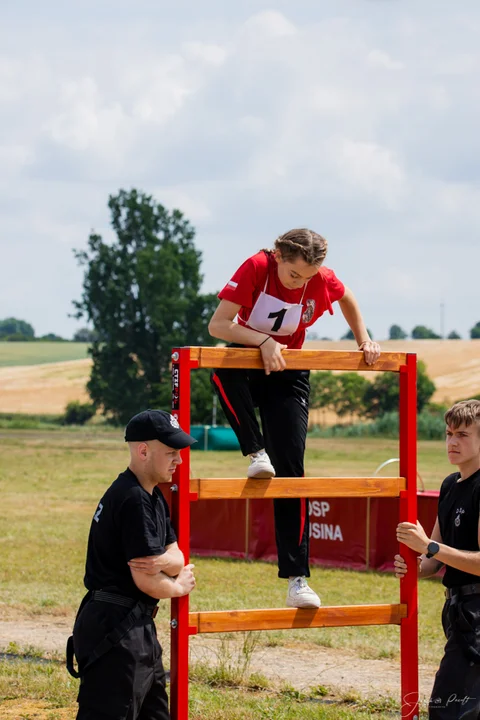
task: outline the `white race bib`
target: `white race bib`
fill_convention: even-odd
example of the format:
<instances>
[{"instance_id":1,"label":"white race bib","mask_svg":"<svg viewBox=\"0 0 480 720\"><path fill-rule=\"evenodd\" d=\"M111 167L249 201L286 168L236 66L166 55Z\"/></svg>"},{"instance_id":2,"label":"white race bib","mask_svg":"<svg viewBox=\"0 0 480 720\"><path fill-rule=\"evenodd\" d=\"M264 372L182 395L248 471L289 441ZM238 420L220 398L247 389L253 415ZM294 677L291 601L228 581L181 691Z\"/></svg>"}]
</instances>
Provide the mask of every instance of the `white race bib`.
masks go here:
<instances>
[{"instance_id":1,"label":"white race bib","mask_svg":"<svg viewBox=\"0 0 480 720\"><path fill-rule=\"evenodd\" d=\"M254 306L246 324L253 329L271 335L288 336L293 335L298 328L301 321L303 310L302 300L305 293L306 285L302 297L300 304L293 304L279 299L265 292L268 280L268 275L264 290L261 292Z\"/></svg>"}]
</instances>

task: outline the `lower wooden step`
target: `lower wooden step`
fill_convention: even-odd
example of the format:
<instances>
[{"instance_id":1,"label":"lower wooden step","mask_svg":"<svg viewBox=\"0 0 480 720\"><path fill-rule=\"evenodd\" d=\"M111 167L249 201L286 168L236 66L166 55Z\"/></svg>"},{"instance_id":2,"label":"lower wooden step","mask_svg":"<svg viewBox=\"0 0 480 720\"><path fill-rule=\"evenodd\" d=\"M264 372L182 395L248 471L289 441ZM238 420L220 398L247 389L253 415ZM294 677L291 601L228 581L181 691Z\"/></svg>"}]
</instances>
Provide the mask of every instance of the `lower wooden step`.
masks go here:
<instances>
[{"instance_id":1,"label":"lower wooden step","mask_svg":"<svg viewBox=\"0 0 480 720\"><path fill-rule=\"evenodd\" d=\"M193 612L189 614L189 624L199 633L205 633L304 628L312 627L334 627L344 626L400 624L402 618L407 617L407 606L403 604L377 604L375 605L340 606L327 606L316 609L298 609L282 608L247 610Z\"/></svg>"},{"instance_id":2,"label":"lower wooden step","mask_svg":"<svg viewBox=\"0 0 480 720\"><path fill-rule=\"evenodd\" d=\"M268 479L224 478L195 478L190 480L190 492L196 494L199 500L220 499L294 498L302 497L315 498L358 497L399 497L400 492L406 489L406 481L404 477L337 477L315 478L278 478Z\"/></svg>"}]
</instances>

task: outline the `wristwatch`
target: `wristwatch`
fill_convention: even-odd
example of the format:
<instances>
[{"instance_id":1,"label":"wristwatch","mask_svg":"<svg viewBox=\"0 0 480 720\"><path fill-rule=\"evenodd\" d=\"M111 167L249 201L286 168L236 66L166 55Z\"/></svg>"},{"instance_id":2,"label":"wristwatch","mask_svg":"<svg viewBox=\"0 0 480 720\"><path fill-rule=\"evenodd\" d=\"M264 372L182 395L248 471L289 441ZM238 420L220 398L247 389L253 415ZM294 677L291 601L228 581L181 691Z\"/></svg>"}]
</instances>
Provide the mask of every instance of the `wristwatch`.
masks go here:
<instances>
[{"instance_id":1,"label":"wristwatch","mask_svg":"<svg viewBox=\"0 0 480 720\"><path fill-rule=\"evenodd\" d=\"M427 549L426 558L431 558L439 552L440 548L439 544L435 541L432 541L428 544Z\"/></svg>"}]
</instances>

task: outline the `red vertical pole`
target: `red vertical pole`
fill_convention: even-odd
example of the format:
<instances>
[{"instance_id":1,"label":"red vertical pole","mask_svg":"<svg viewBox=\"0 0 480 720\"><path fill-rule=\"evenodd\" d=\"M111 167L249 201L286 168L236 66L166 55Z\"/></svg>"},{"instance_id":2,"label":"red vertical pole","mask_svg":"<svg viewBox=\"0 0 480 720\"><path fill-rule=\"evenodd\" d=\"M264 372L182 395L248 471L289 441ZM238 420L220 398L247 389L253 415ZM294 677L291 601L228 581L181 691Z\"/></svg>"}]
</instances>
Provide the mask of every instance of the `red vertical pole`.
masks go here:
<instances>
[{"instance_id":1,"label":"red vertical pole","mask_svg":"<svg viewBox=\"0 0 480 720\"><path fill-rule=\"evenodd\" d=\"M188 683L189 639L188 619L189 609L189 595L171 600L171 650L170 673L170 711L172 720L188 720ZM190 447L182 451L183 462L177 469L173 479L172 492L172 524L176 531L179 546L182 551L187 565L190 555ZM190 372L192 365L190 358L190 347L174 349L172 353L172 412L185 432L190 432Z\"/></svg>"},{"instance_id":2,"label":"red vertical pole","mask_svg":"<svg viewBox=\"0 0 480 720\"><path fill-rule=\"evenodd\" d=\"M407 617L402 619L400 629L401 659L401 692L402 720L418 720L419 715L418 704L419 699L418 688L418 595L417 554L402 544L399 551L407 563L407 573L400 583L400 602L407 604ZM416 488L417 466L416 446L417 438L417 430L416 355L408 353L406 364L400 368L400 392L399 415L400 437L400 475L406 478L406 491L400 492L400 521L417 522L417 492Z\"/></svg>"}]
</instances>

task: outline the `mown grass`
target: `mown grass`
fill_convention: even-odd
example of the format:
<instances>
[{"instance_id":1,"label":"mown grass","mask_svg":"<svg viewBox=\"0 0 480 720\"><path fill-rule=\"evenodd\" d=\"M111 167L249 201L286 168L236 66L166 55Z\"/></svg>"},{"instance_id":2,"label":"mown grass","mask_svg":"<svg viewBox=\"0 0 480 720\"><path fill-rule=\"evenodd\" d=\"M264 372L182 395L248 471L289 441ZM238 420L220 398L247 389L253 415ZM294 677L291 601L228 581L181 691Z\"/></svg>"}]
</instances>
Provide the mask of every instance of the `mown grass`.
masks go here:
<instances>
[{"instance_id":1,"label":"mown grass","mask_svg":"<svg viewBox=\"0 0 480 720\"><path fill-rule=\"evenodd\" d=\"M0 341L0 367L19 366L24 366L83 359L88 357L88 343L72 342L10 342Z\"/></svg>"},{"instance_id":2,"label":"mown grass","mask_svg":"<svg viewBox=\"0 0 480 720\"><path fill-rule=\"evenodd\" d=\"M103 491L129 461L121 430L83 428L77 432L0 431L0 618L63 617L72 619L83 594L83 576L87 536L92 514ZM191 686L192 720L235 720L239 718L311 719L392 717L390 709L370 705L339 703L333 709L320 703L318 697L302 697L295 691L275 692L258 678L242 689L211 682L213 677L200 675ZM197 589L191 596L191 610L272 607L284 605L285 583L278 580L276 566L268 563L196 558ZM76 685L59 665L33 663L0 663L0 717L69 720L75 716ZM319 646L347 649L364 658L399 658L399 630L395 626L363 628L340 628L266 632L258 635L258 647L297 644L313 649ZM397 442L385 440L315 439L308 444L307 463L308 475L369 475L381 461L396 456ZM311 584L319 591L326 605L398 601L398 582L391 574L364 573L314 567ZM444 642L439 621L443 590L437 581L420 583L420 657L423 662L438 662ZM246 461L236 453L196 453L192 453L192 473L197 476L242 476ZM442 461L442 443L422 443L419 450L425 477L433 479L446 474ZM156 622L163 642L168 646L169 604L163 602ZM396 466L392 464L390 474L396 475ZM20 713L20 699L27 704ZM33 703L34 711L29 710L27 701Z\"/></svg>"},{"instance_id":3,"label":"mown grass","mask_svg":"<svg viewBox=\"0 0 480 720\"><path fill-rule=\"evenodd\" d=\"M2 498L0 513L0 587L3 612L21 612L30 615L73 615L84 591L82 583L87 537L92 514L104 490L129 461L120 430L96 433L84 431L79 433L1 432L0 437L0 490ZM285 584L278 580L274 564L195 558L198 587L191 600L192 609L228 609L247 607L284 606ZM334 647L346 647L365 657L396 657L398 653L398 629L393 627L279 631L263 633L261 642L275 644L298 641ZM353 572L314 567L312 571L312 585L319 590L325 604L348 604L397 601L398 581L390 574ZM307 453L308 474L369 474L378 463L395 450L390 441L363 441L341 440L314 440ZM423 661L434 661L439 657L443 641L437 620L443 592L438 582L420 583L421 613L421 649ZM192 473L202 476L242 475L246 461L235 453L198 453L192 453ZM422 456L434 466L438 456L426 442ZM160 627L168 624L168 608L165 602L159 615Z\"/></svg>"},{"instance_id":4,"label":"mown grass","mask_svg":"<svg viewBox=\"0 0 480 720\"><path fill-rule=\"evenodd\" d=\"M385 699L375 703L351 696L334 697L324 688L313 689L309 694L300 693L287 686L279 690L232 687L214 687L210 683L194 680L190 685L190 720L355 720L383 719L398 717L398 705ZM69 677L59 663L42 664L34 662L28 663L20 660L13 662L0 662L0 719L7 720L74 720L77 711L76 700L78 682Z\"/></svg>"}]
</instances>

